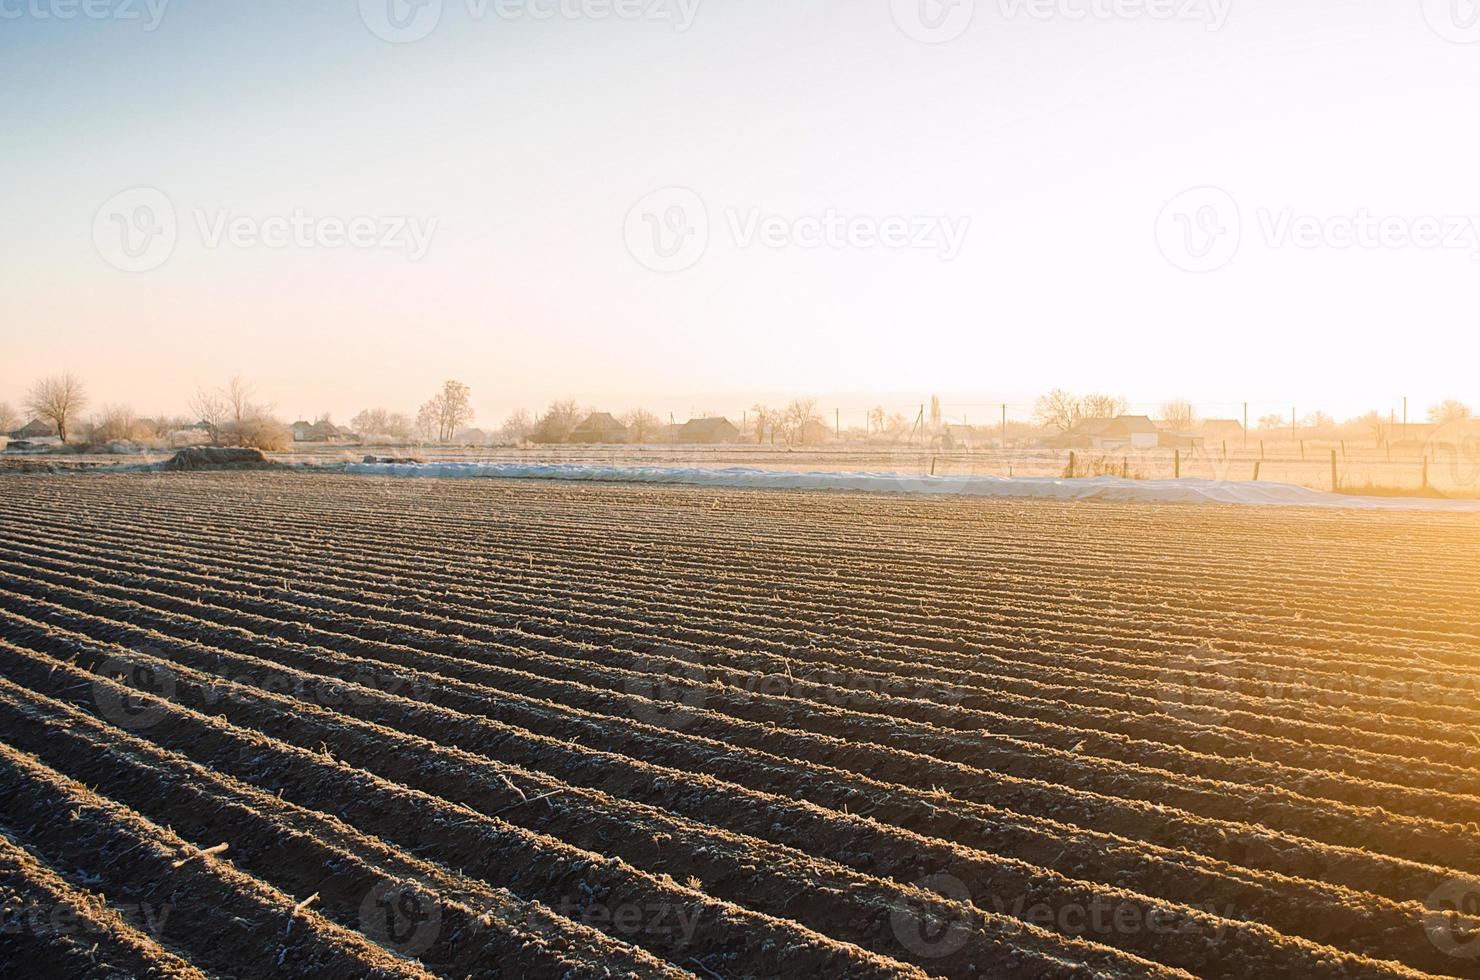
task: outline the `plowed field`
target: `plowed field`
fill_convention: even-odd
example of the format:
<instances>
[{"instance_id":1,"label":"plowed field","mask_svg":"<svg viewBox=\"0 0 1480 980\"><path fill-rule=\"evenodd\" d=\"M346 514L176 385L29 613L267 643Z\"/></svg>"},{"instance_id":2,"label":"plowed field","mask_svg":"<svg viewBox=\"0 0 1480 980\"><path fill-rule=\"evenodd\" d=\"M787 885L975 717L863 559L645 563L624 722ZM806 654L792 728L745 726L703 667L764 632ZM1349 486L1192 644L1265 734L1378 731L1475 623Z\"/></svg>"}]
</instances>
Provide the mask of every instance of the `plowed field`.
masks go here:
<instances>
[{"instance_id":1,"label":"plowed field","mask_svg":"<svg viewBox=\"0 0 1480 980\"><path fill-rule=\"evenodd\" d=\"M494 481L400 481L305 473L73 473L0 476L0 974L20 976L865 977L1480 977L1480 531L1480 521L1460 515L1030 502Z\"/></svg>"}]
</instances>

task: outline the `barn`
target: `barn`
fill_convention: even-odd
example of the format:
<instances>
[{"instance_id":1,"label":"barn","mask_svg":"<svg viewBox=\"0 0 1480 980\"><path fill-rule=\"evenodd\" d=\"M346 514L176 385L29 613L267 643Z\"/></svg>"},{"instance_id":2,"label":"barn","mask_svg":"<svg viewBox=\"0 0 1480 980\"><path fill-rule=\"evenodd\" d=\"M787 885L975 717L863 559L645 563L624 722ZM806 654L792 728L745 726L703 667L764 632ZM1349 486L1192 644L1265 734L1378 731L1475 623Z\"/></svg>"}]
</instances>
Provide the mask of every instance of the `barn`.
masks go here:
<instances>
[{"instance_id":1,"label":"barn","mask_svg":"<svg viewBox=\"0 0 1480 980\"><path fill-rule=\"evenodd\" d=\"M595 411L573 429L567 439L568 443L583 444L599 444L624 443L628 441L628 428L609 413Z\"/></svg>"}]
</instances>

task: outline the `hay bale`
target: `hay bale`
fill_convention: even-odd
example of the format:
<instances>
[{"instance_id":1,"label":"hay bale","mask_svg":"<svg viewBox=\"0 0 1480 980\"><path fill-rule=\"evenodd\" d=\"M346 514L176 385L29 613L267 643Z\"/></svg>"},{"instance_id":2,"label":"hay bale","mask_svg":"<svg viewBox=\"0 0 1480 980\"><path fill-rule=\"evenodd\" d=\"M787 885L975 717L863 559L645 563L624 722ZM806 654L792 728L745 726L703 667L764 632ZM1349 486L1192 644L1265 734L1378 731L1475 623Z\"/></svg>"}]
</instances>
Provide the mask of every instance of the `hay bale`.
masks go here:
<instances>
[{"instance_id":1,"label":"hay bale","mask_svg":"<svg viewBox=\"0 0 1480 980\"><path fill-rule=\"evenodd\" d=\"M261 450L255 448L189 447L179 451L168 461L162 464L162 468L169 471L186 472L217 469L241 469L268 468L272 466Z\"/></svg>"}]
</instances>

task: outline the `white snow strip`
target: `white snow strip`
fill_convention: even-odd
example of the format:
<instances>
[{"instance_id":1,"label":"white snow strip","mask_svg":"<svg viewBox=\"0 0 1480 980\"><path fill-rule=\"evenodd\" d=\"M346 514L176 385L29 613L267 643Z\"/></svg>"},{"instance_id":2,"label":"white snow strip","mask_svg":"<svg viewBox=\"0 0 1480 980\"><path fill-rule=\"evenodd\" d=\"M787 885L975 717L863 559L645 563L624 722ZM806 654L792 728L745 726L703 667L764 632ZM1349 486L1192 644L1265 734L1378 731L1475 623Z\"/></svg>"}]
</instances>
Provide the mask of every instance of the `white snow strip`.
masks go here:
<instances>
[{"instance_id":1,"label":"white snow strip","mask_svg":"<svg viewBox=\"0 0 1480 980\"><path fill-rule=\"evenodd\" d=\"M1193 479L1153 481L1136 481L1107 477L1069 480L1049 477L949 476L936 477L893 473L817 472L783 472L744 468L690 468L595 466L555 464L426 463L420 464L348 463L344 472L358 475L411 478L545 480L677 484L715 487L890 492L981 497L1173 503L1216 503L1269 506L1295 506L1381 510L1480 512L1480 500L1449 500L1411 497L1387 498L1339 495L1287 484Z\"/></svg>"}]
</instances>

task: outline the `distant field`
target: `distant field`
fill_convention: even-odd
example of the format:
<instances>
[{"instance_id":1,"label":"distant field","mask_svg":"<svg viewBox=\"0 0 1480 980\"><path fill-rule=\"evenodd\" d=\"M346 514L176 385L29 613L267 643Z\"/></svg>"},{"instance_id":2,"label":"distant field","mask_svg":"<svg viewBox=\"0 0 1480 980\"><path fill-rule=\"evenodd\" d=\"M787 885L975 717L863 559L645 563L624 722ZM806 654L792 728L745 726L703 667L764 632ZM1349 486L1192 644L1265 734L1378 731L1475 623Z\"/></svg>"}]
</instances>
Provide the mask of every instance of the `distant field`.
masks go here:
<instances>
[{"instance_id":1,"label":"distant field","mask_svg":"<svg viewBox=\"0 0 1480 980\"><path fill-rule=\"evenodd\" d=\"M1480 880L1480 520L1451 515L1010 501L496 481L405 481L266 471L240 474L8 474L0 480L0 890L20 927L0 930L0 960L38 977L57 964L107 965L127 975L868 977L1378 977L1480 974L1480 939L1453 910L1477 912Z\"/></svg>"},{"instance_id":2,"label":"distant field","mask_svg":"<svg viewBox=\"0 0 1480 980\"><path fill-rule=\"evenodd\" d=\"M856 446L798 447L744 444L724 446L544 446L525 449L500 449L436 446L386 447L303 443L271 457L284 462L335 463L360 460L368 454L455 461L754 468L785 471L896 472L912 476L1063 476L1069 471L1070 451L1031 448L931 450L908 446ZM1331 453L1337 453L1337 483L1345 492L1416 493L1427 483L1435 495L1462 498L1480 497L1480 445L1413 447L1393 453L1367 445L1261 440L1252 437L1247 446L1237 441L1176 453L1167 449L1130 452L1076 451L1075 475L1128 475L1135 479L1185 478L1286 483L1322 490L1332 490ZM154 451L134 456L0 454L0 471L42 466L87 468L166 460L170 452Z\"/></svg>"}]
</instances>

